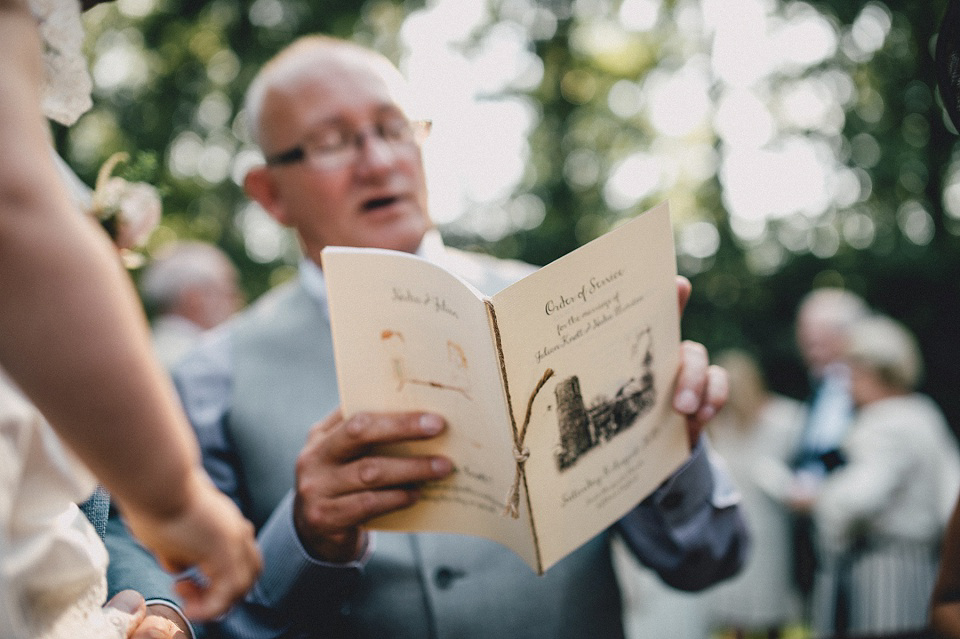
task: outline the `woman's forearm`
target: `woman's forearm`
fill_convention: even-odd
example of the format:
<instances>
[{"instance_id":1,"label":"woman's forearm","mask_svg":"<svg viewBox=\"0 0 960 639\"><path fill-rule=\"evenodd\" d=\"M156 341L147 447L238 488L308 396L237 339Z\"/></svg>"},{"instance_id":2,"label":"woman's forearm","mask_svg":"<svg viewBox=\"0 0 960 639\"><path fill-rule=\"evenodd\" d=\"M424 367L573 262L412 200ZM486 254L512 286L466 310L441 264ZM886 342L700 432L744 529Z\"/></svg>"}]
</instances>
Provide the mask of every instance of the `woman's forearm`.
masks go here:
<instances>
[{"instance_id":1,"label":"woman's forearm","mask_svg":"<svg viewBox=\"0 0 960 639\"><path fill-rule=\"evenodd\" d=\"M41 49L34 19L19 0L0 0L0 131L0 364L47 418L61 436L121 502L162 510L177 509L178 487L199 463L196 446L168 379L153 358L145 319L134 289L104 233L72 206L54 165L47 126L39 107L42 66ZM166 497L157 496L155 486L164 485Z\"/></svg>"}]
</instances>

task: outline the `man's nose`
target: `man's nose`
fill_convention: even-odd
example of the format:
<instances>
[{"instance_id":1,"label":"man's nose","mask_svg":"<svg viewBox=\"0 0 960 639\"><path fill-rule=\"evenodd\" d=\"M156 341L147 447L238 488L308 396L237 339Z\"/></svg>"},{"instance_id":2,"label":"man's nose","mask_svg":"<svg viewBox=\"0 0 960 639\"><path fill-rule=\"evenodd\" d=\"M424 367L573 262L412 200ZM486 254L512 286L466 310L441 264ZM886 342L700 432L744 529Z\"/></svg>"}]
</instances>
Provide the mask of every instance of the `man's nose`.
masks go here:
<instances>
[{"instance_id":1,"label":"man's nose","mask_svg":"<svg viewBox=\"0 0 960 639\"><path fill-rule=\"evenodd\" d=\"M382 137L379 133L370 131L359 135L356 142L358 155L359 164L366 166L368 168L376 168L390 165L396 157L396 151L395 147Z\"/></svg>"}]
</instances>

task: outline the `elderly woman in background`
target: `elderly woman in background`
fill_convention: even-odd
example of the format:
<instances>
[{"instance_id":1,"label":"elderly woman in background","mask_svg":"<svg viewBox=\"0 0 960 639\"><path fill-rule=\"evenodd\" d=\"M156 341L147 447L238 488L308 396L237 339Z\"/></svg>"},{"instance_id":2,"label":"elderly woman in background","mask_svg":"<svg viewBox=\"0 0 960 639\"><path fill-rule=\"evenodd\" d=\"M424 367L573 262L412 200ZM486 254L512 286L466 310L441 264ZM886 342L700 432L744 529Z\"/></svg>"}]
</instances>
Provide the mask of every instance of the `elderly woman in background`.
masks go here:
<instances>
[{"instance_id":1,"label":"elderly woman in background","mask_svg":"<svg viewBox=\"0 0 960 639\"><path fill-rule=\"evenodd\" d=\"M937 571L937 550L960 484L960 452L940 408L928 396L915 392L922 375L922 358L914 337L903 325L887 317L875 316L859 322L853 329L845 354L852 371L852 392L858 415L842 447L847 463L829 478L812 506L825 560L814 587L814 625L818 636L883 636L923 630L927 626L928 606Z\"/></svg>"},{"instance_id":2,"label":"elderly woman in background","mask_svg":"<svg viewBox=\"0 0 960 639\"><path fill-rule=\"evenodd\" d=\"M792 580L789 511L785 504L791 479L790 463L800 435L805 411L801 402L770 390L759 362L747 351L729 350L718 355L716 362L728 371L730 382L730 395L727 403L710 424L708 431L715 450L726 462L741 492L752 543L752 553L743 571L735 577L711 589L706 595L713 627L718 630L728 630L731 637L762 636L774 639L781 636L786 628L800 622L800 598Z\"/></svg>"}]
</instances>

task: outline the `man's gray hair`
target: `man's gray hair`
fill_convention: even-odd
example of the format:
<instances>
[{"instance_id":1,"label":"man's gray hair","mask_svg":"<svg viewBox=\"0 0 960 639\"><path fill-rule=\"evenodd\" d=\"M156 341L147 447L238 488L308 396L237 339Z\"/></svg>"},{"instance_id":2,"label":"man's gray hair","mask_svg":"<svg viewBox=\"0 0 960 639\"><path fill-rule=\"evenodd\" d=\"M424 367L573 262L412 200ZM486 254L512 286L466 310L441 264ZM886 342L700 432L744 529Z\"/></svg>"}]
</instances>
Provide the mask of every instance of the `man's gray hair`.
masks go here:
<instances>
[{"instance_id":1,"label":"man's gray hair","mask_svg":"<svg viewBox=\"0 0 960 639\"><path fill-rule=\"evenodd\" d=\"M267 94L271 89L313 65L309 57L324 53L341 53L354 56L359 60L364 60L380 71L401 107L406 106L408 102L408 88L404 79L395 65L386 57L374 50L358 43L322 34L315 34L299 37L263 65L247 88L243 104L244 120L247 132L252 142L262 149L264 144L261 135L261 118Z\"/></svg>"},{"instance_id":2,"label":"man's gray hair","mask_svg":"<svg viewBox=\"0 0 960 639\"><path fill-rule=\"evenodd\" d=\"M869 316L872 312L869 306L862 297L846 289L829 287L815 289L808 293L801 301L799 307L799 313L813 312L818 316L829 320L829 324L839 331L845 332L855 323L864 318Z\"/></svg>"}]
</instances>

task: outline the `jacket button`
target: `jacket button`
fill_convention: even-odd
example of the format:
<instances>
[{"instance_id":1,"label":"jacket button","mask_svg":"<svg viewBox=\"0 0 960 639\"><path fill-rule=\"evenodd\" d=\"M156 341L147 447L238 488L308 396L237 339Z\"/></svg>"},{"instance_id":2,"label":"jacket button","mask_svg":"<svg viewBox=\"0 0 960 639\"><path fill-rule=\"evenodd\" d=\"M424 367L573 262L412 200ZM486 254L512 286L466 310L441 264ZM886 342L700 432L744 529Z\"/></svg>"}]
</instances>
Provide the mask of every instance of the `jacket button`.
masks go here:
<instances>
[{"instance_id":1,"label":"jacket button","mask_svg":"<svg viewBox=\"0 0 960 639\"><path fill-rule=\"evenodd\" d=\"M464 572L447 567L443 567L436 570L434 577L434 582L437 588L443 590L449 589L455 580L464 576Z\"/></svg>"}]
</instances>

